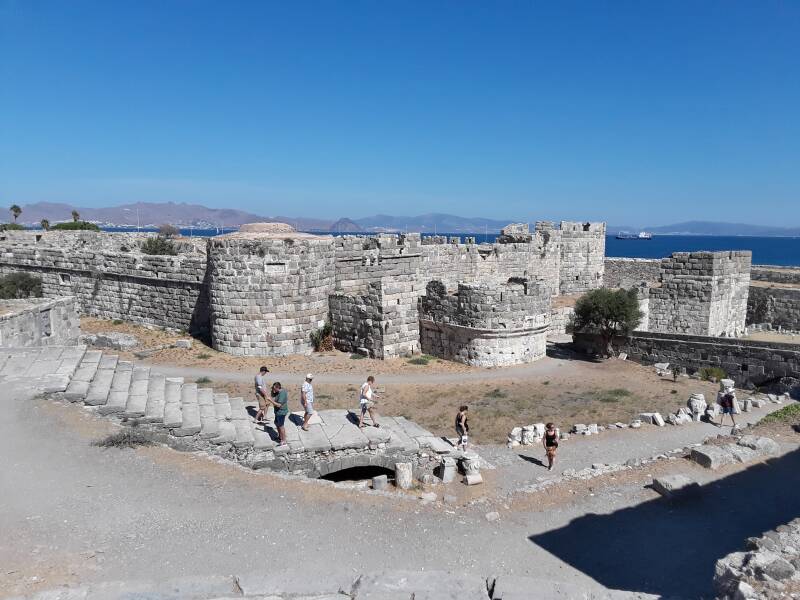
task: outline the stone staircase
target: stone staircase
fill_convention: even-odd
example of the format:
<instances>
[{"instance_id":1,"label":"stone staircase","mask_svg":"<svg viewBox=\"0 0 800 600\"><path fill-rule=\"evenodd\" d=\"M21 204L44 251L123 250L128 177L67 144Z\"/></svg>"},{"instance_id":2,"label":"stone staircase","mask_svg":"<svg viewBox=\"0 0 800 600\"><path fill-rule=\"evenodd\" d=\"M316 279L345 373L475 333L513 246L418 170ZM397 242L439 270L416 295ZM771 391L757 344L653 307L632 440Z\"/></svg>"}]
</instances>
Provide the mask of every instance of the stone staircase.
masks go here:
<instances>
[{"instance_id":1,"label":"stone staircase","mask_svg":"<svg viewBox=\"0 0 800 600\"><path fill-rule=\"evenodd\" d=\"M264 468L315 477L354 467L374 466L392 470L397 462L411 462L417 478L432 474L446 456L458 459L462 456L450 443L403 417L380 416L380 428L358 428L356 414L344 409L322 410L314 416L307 431L301 429L302 413L293 413L286 421L286 444L279 446L277 430L254 422L255 403L188 382L179 377L167 377L146 366L140 366L110 354L77 346L41 348L0 349L0 382L5 378L24 380L26 384L74 403L81 403L103 416L120 419L127 425L134 425L154 439L182 450L201 450L255 469Z\"/></svg>"},{"instance_id":2,"label":"stone staircase","mask_svg":"<svg viewBox=\"0 0 800 600\"><path fill-rule=\"evenodd\" d=\"M247 411L244 400L224 393L215 393L213 389L185 382L183 378L166 376L153 372L148 366L135 366L132 362L121 360L115 355L107 355L94 349L84 353L64 392L64 398L72 402L81 402L96 409L100 415L113 415L156 427L163 426L173 438L184 438L196 436L213 444L231 444L237 448L252 448L258 450L272 450L277 445L268 432L257 426Z\"/></svg>"}]
</instances>

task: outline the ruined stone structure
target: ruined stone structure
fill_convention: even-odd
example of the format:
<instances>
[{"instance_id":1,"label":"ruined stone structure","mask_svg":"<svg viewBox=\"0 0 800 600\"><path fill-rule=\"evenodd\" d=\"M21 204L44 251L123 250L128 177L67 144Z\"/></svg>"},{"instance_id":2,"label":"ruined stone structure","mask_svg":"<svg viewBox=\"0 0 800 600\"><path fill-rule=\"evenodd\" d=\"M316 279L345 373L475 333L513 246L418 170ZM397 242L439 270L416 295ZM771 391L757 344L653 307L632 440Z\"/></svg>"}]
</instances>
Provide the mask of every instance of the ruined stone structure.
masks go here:
<instances>
[{"instance_id":1,"label":"ruined stone structure","mask_svg":"<svg viewBox=\"0 0 800 600\"><path fill-rule=\"evenodd\" d=\"M495 367L531 362L545 355L551 303L550 290L543 284L520 279L511 279L504 284L459 284L456 292L450 295L442 282L433 280L426 287L426 295L419 299L420 339L423 352L474 366Z\"/></svg>"},{"instance_id":2,"label":"ruined stone structure","mask_svg":"<svg viewBox=\"0 0 800 600\"><path fill-rule=\"evenodd\" d=\"M51 299L0 300L0 347L28 347L76 344L79 334L79 321L74 297Z\"/></svg>"},{"instance_id":3,"label":"ruined stone structure","mask_svg":"<svg viewBox=\"0 0 800 600\"><path fill-rule=\"evenodd\" d=\"M216 349L236 355L281 355L311 352L310 334L329 320L338 347L384 359L420 351L420 318L418 301L430 281L437 280L452 292L461 284L506 285L510 278L525 279L545 296L583 292L603 285L605 224L561 222L560 227L540 221L532 232L525 223L507 227L496 244L459 243L457 238L421 238L420 234L334 237L302 234L283 224L256 224L243 226L240 232L204 240L179 238L177 256L149 256L140 251L141 242L154 234L115 234L92 232L7 232L0 235L0 274L23 271L42 277L45 297L75 296L79 310L85 314L185 329L196 335L208 336Z\"/></svg>"}]
</instances>

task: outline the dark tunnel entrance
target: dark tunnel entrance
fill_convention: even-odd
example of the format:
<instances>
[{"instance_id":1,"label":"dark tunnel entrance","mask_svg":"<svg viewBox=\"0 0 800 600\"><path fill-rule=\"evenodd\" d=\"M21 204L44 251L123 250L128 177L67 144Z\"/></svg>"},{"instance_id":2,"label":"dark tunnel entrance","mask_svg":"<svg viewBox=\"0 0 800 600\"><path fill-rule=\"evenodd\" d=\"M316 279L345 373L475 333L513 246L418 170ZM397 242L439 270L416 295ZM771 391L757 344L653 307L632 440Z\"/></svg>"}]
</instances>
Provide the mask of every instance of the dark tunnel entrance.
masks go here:
<instances>
[{"instance_id":1,"label":"dark tunnel entrance","mask_svg":"<svg viewBox=\"0 0 800 600\"><path fill-rule=\"evenodd\" d=\"M359 481L370 480L374 477L381 475L387 475L391 481L394 479L394 471L380 466L357 466L329 473L319 478L322 479L337 482L355 482Z\"/></svg>"}]
</instances>

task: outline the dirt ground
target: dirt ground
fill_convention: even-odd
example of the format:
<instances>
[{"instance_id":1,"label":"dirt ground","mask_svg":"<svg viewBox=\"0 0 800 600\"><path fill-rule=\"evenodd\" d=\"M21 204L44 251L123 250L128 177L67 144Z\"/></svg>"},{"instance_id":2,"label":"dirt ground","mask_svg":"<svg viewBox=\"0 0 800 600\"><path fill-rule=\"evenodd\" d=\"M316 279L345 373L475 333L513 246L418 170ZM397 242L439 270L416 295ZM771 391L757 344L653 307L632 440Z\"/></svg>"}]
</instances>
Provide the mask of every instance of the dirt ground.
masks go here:
<instances>
[{"instance_id":1,"label":"dirt ground","mask_svg":"<svg viewBox=\"0 0 800 600\"><path fill-rule=\"evenodd\" d=\"M753 332L742 339L775 343L800 344L800 335L775 332L776 331L766 331L762 332Z\"/></svg>"},{"instance_id":2,"label":"dirt ground","mask_svg":"<svg viewBox=\"0 0 800 600\"><path fill-rule=\"evenodd\" d=\"M683 406L691 393L700 392L711 398L716 394L717 384L680 377L674 383L671 377L659 378L652 368L614 359L603 362L550 358L546 376L530 374L519 368L491 371L435 359L424 365L410 364L407 359L378 360L350 358L349 354L338 352L280 358L258 358L236 357L217 352L195 340L191 350L171 349L160 351L148 357L148 363L201 368L211 371L252 374L265 362L274 372L352 373L360 377L373 373L380 395L377 407L378 413L406 416L438 435L453 436L453 421L459 405L465 404L470 407L471 438L477 443L503 443L512 427L551 420L564 430L576 423L597 423L603 425L619 421L628 422L641 412L672 412ZM115 331L136 335L143 348L151 348L174 341L182 336L129 324L84 318L80 327L87 333ZM317 408L358 408L357 385L317 383L315 387ZM251 400L253 384L246 380L239 382L210 380L199 382L221 392ZM299 410L299 383L291 382L288 387L293 410ZM460 381L460 374L487 373L487 380ZM391 383L381 383L381 375L393 375ZM132 360L133 354L119 353Z\"/></svg>"}]
</instances>

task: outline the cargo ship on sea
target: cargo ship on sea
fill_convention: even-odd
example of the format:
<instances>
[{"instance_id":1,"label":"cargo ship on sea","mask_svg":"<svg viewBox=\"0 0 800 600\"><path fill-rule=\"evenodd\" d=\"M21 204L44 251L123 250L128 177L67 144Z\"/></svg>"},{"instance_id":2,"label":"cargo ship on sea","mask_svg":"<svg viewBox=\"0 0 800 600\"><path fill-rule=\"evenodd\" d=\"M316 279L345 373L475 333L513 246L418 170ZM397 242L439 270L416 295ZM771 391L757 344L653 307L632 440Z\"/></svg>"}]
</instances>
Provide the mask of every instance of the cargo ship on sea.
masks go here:
<instances>
[{"instance_id":1,"label":"cargo ship on sea","mask_svg":"<svg viewBox=\"0 0 800 600\"><path fill-rule=\"evenodd\" d=\"M621 231L616 235L616 239L635 240L648 240L652 239L652 233L644 231L642 231L637 234L628 232Z\"/></svg>"}]
</instances>

